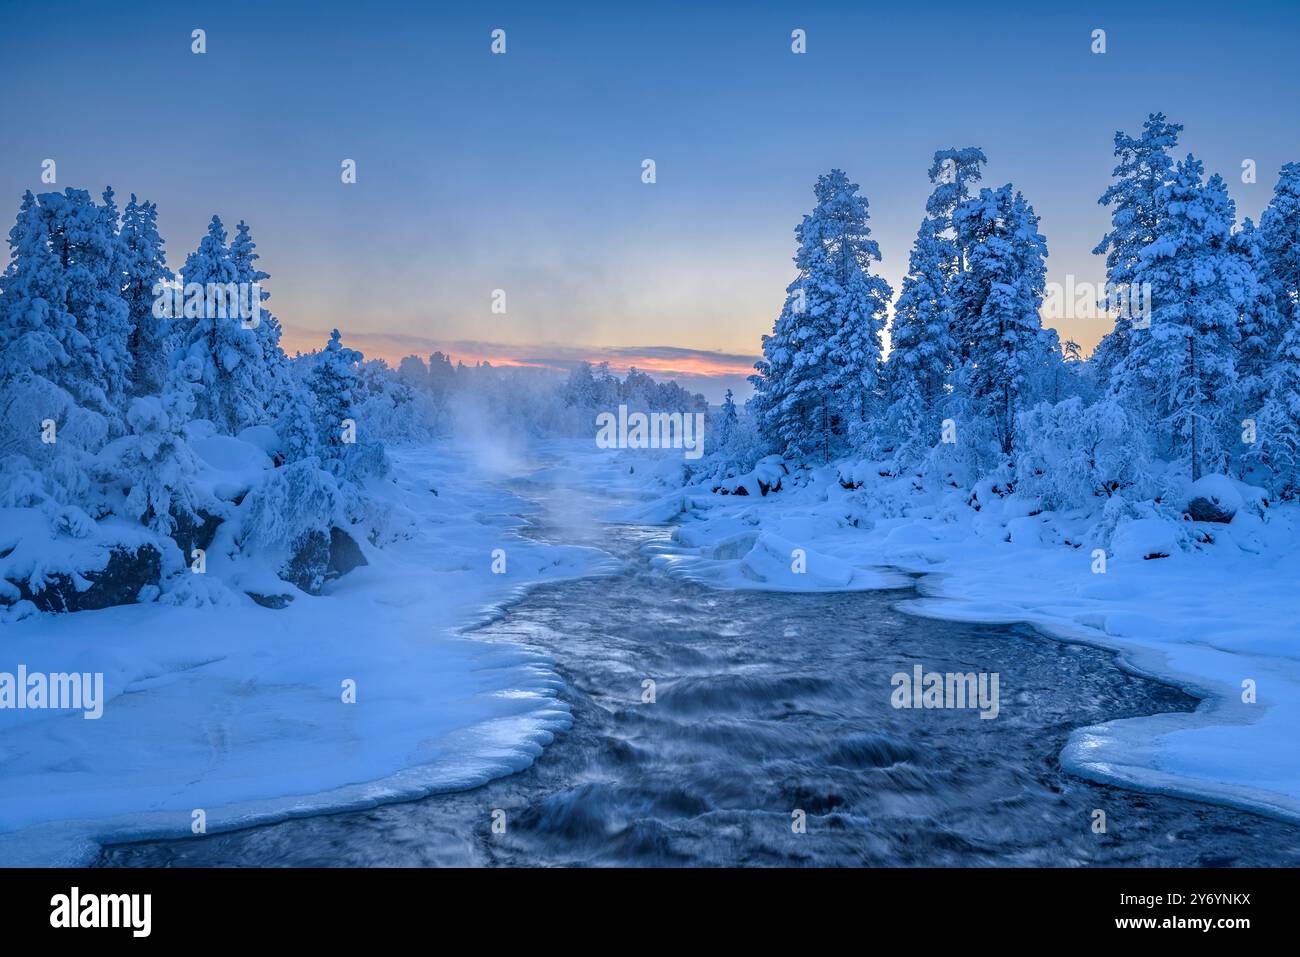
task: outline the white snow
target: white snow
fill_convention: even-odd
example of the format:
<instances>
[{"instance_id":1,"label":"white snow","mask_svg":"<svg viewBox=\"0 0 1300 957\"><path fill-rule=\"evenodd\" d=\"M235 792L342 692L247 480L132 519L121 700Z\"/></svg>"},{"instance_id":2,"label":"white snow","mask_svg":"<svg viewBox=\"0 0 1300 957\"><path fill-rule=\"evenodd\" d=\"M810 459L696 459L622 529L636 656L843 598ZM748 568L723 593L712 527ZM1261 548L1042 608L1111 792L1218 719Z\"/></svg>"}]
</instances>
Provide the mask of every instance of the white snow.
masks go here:
<instances>
[{"instance_id":1,"label":"white snow","mask_svg":"<svg viewBox=\"0 0 1300 957\"><path fill-rule=\"evenodd\" d=\"M251 605L189 608L147 604L69 615L40 615L5 626L3 667L24 663L30 671L104 671L109 699L102 720L86 721L79 712L0 711L0 863L73 864L92 858L99 842L188 834L194 809L206 811L208 831L463 788L524 768L570 719L549 661L528 649L456 637L457 628L480 618L530 582L600 572L606 557L595 548L535 544L517 535L518 515L531 506L486 481L530 472L516 457L496 454L491 462L426 447L393 451L394 481L385 496L390 532L414 531L379 548L362 543L370 564L278 612ZM1164 523L1140 517L1120 526L1101 575L1081 533L1077 514L1036 512L1029 502L980 489L978 512L962 490L903 494L883 482L845 490L833 466L791 476L777 494L738 497L680 485L680 454L598 451L591 442L554 443L559 464L530 474L538 484L573 488L573 528L591 526L597 503L634 492L642 502L604 517L643 523L677 522L651 550L664 571L720 587L811 591L901 587L920 572L918 600L899 600L903 610L922 616L988 622L1027 622L1048 634L1114 648L1133 666L1182 685L1205 699L1196 712L1117 721L1076 731L1060 757L1066 769L1097 780L1209 799L1300 820L1300 635L1294 595L1300 575L1300 507L1242 509L1230 525L1197 526L1215 541L1189 552ZM490 574L491 549L501 547L508 555L508 574ZM357 704L341 703L341 681L357 682ZM1257 704L1241 700L1247 679L1257 687ZM1169 558L1144 559L1152 547L1168 548Z\"/></svg>"},{"instance_id":2,"label":"white snow","mask_svg":"<svg viewBox=\"0 0 1300 957\"><path fill-rule=\"evenodd\" d=\"M470 787L528 766L570 717L557 694L562 685L545 658L524 648L457 637L457 628L488 614L528 582L590 573L605 555L592 549L538 545L516 535L517 514L529 505L487 483L494 473L465 455L424 449L391 451L395 481L378 493L391 513L390 529L412 535L377 548L364 546L369 563L333 583L320 598L301 595L283 611L262 608L245 599L233 606L190 608L147 603L65 615L39 615L4 626L2 670L104 672L107 702L100 720L84 720L80 711L0 710L0 865L67 865L87 862L102 842L190 834L193 810L204 809L209 833L250 823ZM261 466L248 460L247 444L213 437L195 442L210 465L233 476ZM507 574L490 572L492 549L506 550ZM342 703L343 680L356 681L356 704Z\"/></svg>"},{"instance_id":3,"label":"white snow","mask_svg":"<svg viewBox=\"0 0 1300 957\"><path fill-rule=\"evenodd\" d=\"M1243 505L1243 497L1231 479L1222 474L1210 474L1202 477L1192 484L1188 491L1188 500L1203 499L1216 505L1224 512L1232 514L1240 510Z\"/></svg>"}]
</instances>

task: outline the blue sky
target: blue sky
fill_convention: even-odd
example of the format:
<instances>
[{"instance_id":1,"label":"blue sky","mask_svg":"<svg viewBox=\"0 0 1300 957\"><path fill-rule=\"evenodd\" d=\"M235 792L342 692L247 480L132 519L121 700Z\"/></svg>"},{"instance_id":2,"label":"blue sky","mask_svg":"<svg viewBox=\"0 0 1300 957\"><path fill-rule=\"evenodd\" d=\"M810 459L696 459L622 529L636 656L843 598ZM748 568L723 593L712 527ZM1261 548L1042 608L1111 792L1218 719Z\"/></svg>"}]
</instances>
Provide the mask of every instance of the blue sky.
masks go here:
<instances>
[{"instance_id":1,"label":"blue sky","mask_svg":"<svg viewBox=\"0 0 1300 957\"><path fill-rule=\"evenodd\" d=\"M196 245L211 214L250 221L290 345L306 347L335 325L365 351L390 356L457 342L457 355L570 360L584 355L680 372L711 394L737 379L777 313L792 276L793 228L810 205L816 174L840 166L863 186L884 257L881 271L897 289L929 188L925 173L935 148L979 144L990 158L986 184L1016 183L1039 213L1051 253L1049 280L1101 281L1103 264L1089 253L1108 225L1097 199L1110 177L1112 132L1138 129L1147 111L1162 110L1186 127L1182 144L1224 175L1241 215L1259 215L1283 162L1300 159L1300 72L1294 67L1300 4L1096 4L1059 13L1029 4L912 4L893 14L864 3L691 5L488 4L474 10L443 10L439 4L131 4L129 13L91 2L4 4L0 16L0 57L7 77L0 190L15 212L22 189L38 189L42 159L58 161L58 186L113 187L156 201L173 266ZM1078 320L1061 329L1089 347L1104 330L1099 320ZM507 54L490 54L490 30L506 29ZM807 30L808 53L791 53L790 31ZM340 162L357 160L357 184L340 183ZM207 30L207 54L189 52L194 28ZM493 289L507 291L507 314L489 311ZM1241 161L1258 163L1258 183L1241 183ZM1107 53L1089 51L1094 28L1107 32ZM644 158L657 162L657 183L640 182Z\"/></svg>"}]
</instances>

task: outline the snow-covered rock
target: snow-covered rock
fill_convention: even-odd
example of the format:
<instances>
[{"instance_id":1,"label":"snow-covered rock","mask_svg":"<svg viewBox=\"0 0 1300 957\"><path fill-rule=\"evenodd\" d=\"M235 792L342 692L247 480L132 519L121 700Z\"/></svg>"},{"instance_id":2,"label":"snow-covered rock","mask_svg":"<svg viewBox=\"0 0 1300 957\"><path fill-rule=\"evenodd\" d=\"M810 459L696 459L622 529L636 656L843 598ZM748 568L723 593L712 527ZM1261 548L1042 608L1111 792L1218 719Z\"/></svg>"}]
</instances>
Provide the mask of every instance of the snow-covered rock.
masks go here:
<instances>
[{"instance_id":1,"label":"snow-covered rock","mask_svg":"<svg viewBox=\"0 0 1300 957\"><path fill-rule=\"evenodd\" d=\"M36 509L0 509L0 606L28 601L38 611L69 612L97 609L140 601L142 590L159 584L169 543L139 527L125 523L95 523L78 510L68 509L51 519Z\"/></svg>"},{"instance_id":2,"label":"snow-covered rock","mask_svg":"<svg viewBox=\"0 0 1300 957\"><path fill-rule=\"evenodd\" d=\"M1111 542L1111 556L1120 559L1137 560L1169 557L1179 550L1177 529L1170 522L1154 518L1143 518L1122 523L1116 530Z\"/></svg>"},{"instance_id":3,"label":"snow-covered rock","mask_svg":"<svg viewBox=\"0 0 1300 957\"><path fill-rule=\"evenodd\" d=\"M191 440L191 446L205 467L202 478L216 497L228 501L240 498L263 479L266 472L274 466L270 456L258 446L249 442L223 435L211 435L206 437Z\"/></svg>"},{"instance_id":4,"label":"snow-covered rock","mask_svg":"<svg viewBox=\"0 0 1300 957\"><path fill-rule=\"evenodd\" d=\"M1230 523L1243 504L1243 497L1229 477L1219 474L1210 474L1202 477L1192 485L1188 493L1187 512L1194 521L1221 523Z\"/></svg>"}]
</instances>

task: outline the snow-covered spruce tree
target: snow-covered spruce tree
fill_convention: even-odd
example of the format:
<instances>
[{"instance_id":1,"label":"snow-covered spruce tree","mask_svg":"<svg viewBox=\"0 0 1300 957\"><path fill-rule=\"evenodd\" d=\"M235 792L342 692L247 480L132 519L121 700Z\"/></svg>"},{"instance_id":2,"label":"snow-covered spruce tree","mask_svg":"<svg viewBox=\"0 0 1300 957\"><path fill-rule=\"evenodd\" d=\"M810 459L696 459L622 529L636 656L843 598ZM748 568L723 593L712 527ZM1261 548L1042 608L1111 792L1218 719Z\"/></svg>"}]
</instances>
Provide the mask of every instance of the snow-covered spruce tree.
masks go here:
<instances>
[{"instance_id":1,"label":"snow-covered spruce tree","mask_svg":"<svg viewBox=\"0 0 1300 957\"><path fill-rule=\"evenodd\" d=\"M869 439L874 410L880 398L880 334L892 291L884 280L869 273L870 261L881 259L877 243L869 237L867 202L840 169L819 176L815 189L817 204L796 229L799 247L794 260L800 274L787 288L787 300L770 336L764 336L764 359L756 364L754 409L763 433L785 454L793 458L817 457L826 462L849 439L861 445Z\"/></svg>"},{"instance_id":2,"label":"snow-covered spruce tree","mask_svg":"<svg viewBox=\"0 0 1300 957\"><path fill-rule=\"evenodd\" d=\"M129 350L130 323L127 306L121 296L123 259L117 230L117 216L111 188L104 193L105 205L96 205L86 190L68 188L62 193L43 193L36 199L45 220L48 240L61 270L62 307L73 317L83 346L69 352L69 362L64 368L64 385L80 404L102 414L114 432L124 429L121 414L129 387L131 357Z\"/></svg>"},{"instance_id":3,"label":"snow-covered spruce tree","mask_svg":"<svg viewBox=\"0 0 1300 957\"><path fill-rule=\"evenodd\" d=\"M127 305L131 329L128 345L131 356L131 388L134 395L156 395L160 393L167 374L170 327L168 319L155 316L156 284L172 282L174 275L166 266L162 240L157 229L157 210L154 203L138 201L132 193L123 213L120 235L124 260L124 280L122 296Z\"/></svg>"},{"instance_id":4,"label":"snow-covered spruce tree","mask_svg":"<svg viewBox=\"0 0 1300 957\"><path fill-rule=\"evenodd\" d=\"M280 450L284 464L291 464L317 454L317 433L316 420L313 410L313 398L311 392L304 389L288 389L275 425L280 442Z\"/></svg>"},{"instance_id":5,"label":"snow-covered spruce tree","mask_svg":"<svg viewBox=\"0 0 1300 957\"><path fill-rule=\"evenodd\" d=\"M1256 421L1257 440L1246 452L1247 463L1263 465L1272 472L1274 490L1287 499L1300 494L1300 162L1283 165L1270 205L1263 212L1256 236L1264 261L1260 274L1261 281L1268 287L1276 315L1278 340L1263 370L1262 399Z\"/></svg>"},{"instance_id":6,"label":"snow-covered spruce tree","mask_svg":"<svg viewBox=\"0 0 1300 957\"><path fill-rule=\"evenodd\" d=\"M61 264L50 243L47 220L30 190L24 194L16 221L8 234L9 258L0 282L0 362L0 375L7 384L22 376L43 378L56 388L65 385L64 368L70 365L72 351L89 348L89 343L77 328L76 319L66 310L66 280ZM29 423L24 420L20 429L36 434L39 430L38 422ZM7 416L3 425L19 425Z\"/></svg>"},{"instance_id":7,"label":"snow-covered spruce tree","mask_svg":"<svg viewBox=\"0 0 1300 957\"><path fill-rule=\"evenodd\" d=\"M1235 364L1238 382L1238 402L1241 421L1257 418L1264 403L1267 390L1267 373L1279 354L1284 330L1274 297L1273 287L1269 280L1269 265L1263 253L1258 230L1248 217L1230 237L1230 247L1242 260L1246 282L1239 317L1237 350ZM1239 445L1237 440L1229 439L1225 444L1230 448ZM1230 431L1236 427L1231 419L1225 419L1226 425Z\"/></svg>"},{"instance_id":8,"label":"snow-covered spruce tree","mask_svg":"<svg viewBox=\"0 0 1300 957\"><path fill-rule=\"evenodd\" d=\"M62 194L42 194L39 198L27 191L9 236L10 256L0 281L0 458L6 459L0 497L7 505L35 505L47 495L64 504L84 503L89 492L88 457L102 445L109 433L109 419L102 410L106 397L102 383L80 381L73 355L93 349L75 315L68 308L70 278L65 264L75 261L68 242L53 243L51 233L51 211L44 202L53 196L61 204Z\"/></svg>"},{"instance_id":9,"label":"snow-covered spruce tree","mask_svg":"<svg viewBox=\"0 0 1300 957\"><path fill-rule=\"evenodd\" d=\"M956 349L951 326L952 312L947 284L948 266L953 260L951 243L936 231L936 221L928 216L922 223L910 255L909 272L904 279L890 329L891 349L886 367L888 406L884 421L897 464L906 467L916 463L937 438L940 410Z\"/></svg>"},{"instance_id":10,"label":"snow-covered spruce tree","mask_svg":"<svg viewBox=\"0 0 1300 957\"><path fill-rule=\"evenodd\" d=\"M96 463L96 477L110 488L122 491L122 500L110 503L118 514L139 522L161 535L171 536L179 524L192 528L202 523L199 508L218 509L217 504L199 490L195 479L198 472L197 460L181 433L185 419L183 415L173 419L172 397L144 396L132 400L125 418L131 433L111 442L100 454Z\"/></svg>"},{"instance_id":11,"label":"snow-covered spruce tree","mask_svg":"<svg viewBox=\"0 0 1300 957\"><path fill-rule=\"evenodd\" d=\"M985 189L954 211L954 225L967 261L954 292L955 317L965 343L962 385L966 406L961 417L969 424L979 419L989 423L1001 454L1009 455L1015 445L1016 413L1034 402L1033 381L1048 357L1039 313L1045 286L1047 248L1045 239L1038 231L1038 218L1021 195L1008 184L994 190Z\"/></svg>"},{"instance_id":12,"label":"snow-covered spruce tree","mask_svg":"<svg viewBox=\"0 0 1300 957\"><path fill-rule=\"evenodd\" d=\"M968 184L979 181L985 156L977 147L937 151L929 175L936 187L927 201L927 215L920 225L890 327L891 349L886 369L888 407L885 417L886 436L897 464L905 468L916 464L937 440L949 380L956 361L957 342L953 334L951 292L963 260L956 243L951 218L953 210L968 198Z\"/></svg>"},{"instance_id":13,"label":"snow-covered spruce tree","mask_svg":"<svg viewBox=\"0 0 1300 957\"><path fill-rule=\"evenodd\" d=\"M818 182L819 216L817 226L830 270L830 281L826 283L817 260L810 277L814 283L824 283L825 292L837 292L833 299L835 334L832 344L833 375L829 384L838 400L848 442L852 448L863 450L876 442L879 431L878 420L884 394L881 340L893 291L886 280L870 273L871 263L882 260L878 244L870 236L868 199L858 194L859 184L849 182L845 173L835 170Z\"/></svg>"},{"instance_id":14,"label":"snow-covered spruce tree","mask_svg":"<svg viewBox=\"0 0 1300 957\"><path fill-rule=\"evenodd\" d=\"M192 391L196 418L207 419L220 429L232 435L251 425L265 424L265 405L271 394L271 381L259 334L240 314L239 295L240 272L226 245L226 231L215 214L197 250L188 256L182 274L187 289L185 315L177 321L179 346L170 373ZM189 292L199 287L205 291L201 308L194 308L198 299ZM209 290L219 290L218 296L206 295Z\"/></svg>"},{"instance_id":15,"label":"snow-covered spruce tree","mask_svg":"<svg viewBox=\"0 0 1300 957\"><path fill-rule=\"evenodd\" d=\"M749 407L763 435L784 455L797 459L816 457L829 461L835 430L833 397L828 393L825 370L829 363L830 343L834 333L825 303L814 303L805 286L806 274L801 273L787 288L786 302L771 334L762 336L763 358L755 363L756 373L749 377L755 391Z\"/></svg>"},{"instance_id":16,"label":"snow-covered spruce tree","mask_svg":"<svg viewBox=\"0 0 1300 957\"><path fill-rule=\"evenodd\" d=\"M726 391L722 405L716 435L716 440L720 448L727 447L736 431L739 420L737 408L734 399L733 392L729 387Z\"/></svg>"},{"instance_id":17,"label":"snow-covered spruce tree","mask_svg":"<svg viewBox=\"0 0 1300 957\"><path fill-rule=\"evenodd\" d=\"M129 306L123 295L128 259L121 235L120 219L112 187L107 187L102 194L103 204L95 207L97 228L94 232L93 241L82 247L82 262L90 269L93 262L97 279L93 310L93 332L87 331L92 344L101 355L107 382L107 394L117 421L125 427L124 414L132 388L134 358L130 348L132 326Z\"/></svg>"},{"instance_id":18,"label":"snow-covered spruce tree","mask_svg":"<svg viewBox=\"0 0 1300 957\"><path fill-rule=\"evenodd\" d=\"M355 417L354 404L356 399L357 377L356 367L362 360L361 352L342 346L339 330L334 329L325 348L314 357L312 369L307 380L313 399L312 407L315 419L317 452L325 468L337 476L345 473L345 461L349 454L349 447L355 444Z\"/></svg>"},{"instance_id":19,"label":"snow-covered spruce tree","mask_svg":"<svg viewBox=\"0 0 1300 957\"><path fill-rule=\"evenodd\" d=\"M261 294L261 306L257 324L253 330L259 341L268 380L271 384L276 399L274 411L278 411L278 405L285 400L287 358L281 345L282 329L278 319L264 306L271 294L263 288ZM230 255L235 267L237 281L246 284L260 283L270 278L270 274L254 265L261 258L252 239L248 225L242 219L237 225L237 233L230 245Z\"/></svg>"},{"instance_id":20,"label":"snow-covered spruce tree","mask_svg":"<svg viewBox=\"0 0 1300 957\"><path fill-rule=\"evenodd\" d=\"M1203 183L1203 165L1191 155L1177 165L1171 182L1160 189L1158 199L1164 211L1152 242L1143 250L1131 276L1134 283L1149 283L1151 291L1150 328L1131 328L1128 353L1112 373L1112 389L1130 413L1146 413L1161 448L1188 460L1193 482L1207 469L1224 472L1226 459L1222 443L1226 418L1237 409L1235 351L1239 335L1238 318L1255 280L1231 241L1235 210L1221 178L1216 175Z\"/></svg>"},{"instance_id":21,"label":"snow-covered spruce tree","mask_svg":"<svg viewBox=\"0 0 1300 957\"><path fill-rule=\"evenodd\" d=\"M1268 263L1269 280L1277 307L1281 313L1284 324L1290 324L1300 321L1300 163L1293 162L1283 165L1271 202L1260 217L1259 236L1262 251Z\"/></svg>"},{"instance_id":22,"label":"snow-covered spruce tree","mask_svg":"<svg viewBox=\"0 0 1300 957\"><path fill-rule=\"evenodd\" d=\"M1100 382L1105 386L1111 372L1128 354L1132 321L1128 305L1135 301L1134 278L1142 250L1154 239L1161 214L1160 191L1169 180L1174 163L1171 153L1183 128L1180 124L1170 123L1163 113L1152 113L1144 121L1142 134L1137 139L1117 130L1114 136L1114 154L1119 161L1112 173L1114 181L1098 200L1101 205L1111 207L1111 229L1093 251L1094 255L1106 255L1108 294L1105 307L1117 317L1113 330L1103 337L1092 358Z\"/></svg>"},{"instance_id":23,"label":"snow-covered spruce tree","mask_svg":"<svg viewBox=\"0 0 1300 957\"><path fill-rule=\"evenodd\" d=\"M1247 449L1246 458L1248 464L1259 464L1269 469L1272 476L1271 486L1282 498L1291 499L1300 496L1300 323L1292 321L1285 329L1275 362L1267 369L1264 399L1256 420L1256 441Z\"/></svg>"}]
</instances>

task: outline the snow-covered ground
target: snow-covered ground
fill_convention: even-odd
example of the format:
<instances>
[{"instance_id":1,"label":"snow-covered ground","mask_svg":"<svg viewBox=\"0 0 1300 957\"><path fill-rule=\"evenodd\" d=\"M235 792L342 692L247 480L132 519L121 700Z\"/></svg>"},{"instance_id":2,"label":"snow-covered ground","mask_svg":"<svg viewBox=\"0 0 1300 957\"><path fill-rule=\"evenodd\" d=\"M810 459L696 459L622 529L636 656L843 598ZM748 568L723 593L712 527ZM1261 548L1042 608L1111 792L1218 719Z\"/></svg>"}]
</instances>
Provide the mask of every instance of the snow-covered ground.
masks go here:
<instances>
[{"instance_id":1,"label":"snow-covered ground","mask_svg":"<svg viewBox=\"0 0 1300 957\"><path fill-rule=\"evenodd\" d=\"M923 598L899 603L904 610L923 616L982 622L1027 622L1049 635L1115 648L1132 667L1176 683L1204 699L1194 714L1171 714L1113 722L1076 731L1061 757L1065 768L1092 779L1230 804L1290 819L1300 819L1300 588L1300 507L1272 505L1263 520L1243 509L1230 524L1199 525L1215 542L1186 552L1171 544L1170 557L1144 560L1143 534L1172 539L1168 529L1147 529L1140 520L1116 537L1103 573L1096 573L1092 548L1059 543L1064 538L1080 541L1082 528L1068 516L1040 515L1016 496L986 501L979 512L965 504L965 492L939 497L918 494L910 505L842 487L833 466L769 495L721 496L698 488L672 489L620 516L627 521L681 521L657 560L667 571L719 587L814 591L897 585L895 570L924 574L917 584ZM793 572L799 548L807 571Z\"/></svg>"},{"instance_id":2,"label":"snow-covered ground","mask_svg":"<svg viewBox=\"0 0 1300 957\"><path fill-rule=\"evenodd\" d=\"M562 684L544 659L524 649L458 637L456 629L482 617L528 583L590 573L605 556L591 548L542 546L517 536L518 516L530 506L490 483L518 471L511 461L425 448L392 451L393 478L378 492L409 536L377 548L362 544L370 564L340 578L319 597L301 595L287 608L272 611L245 599L232 606L179 607L144 603L63 615L45 614L6 624L0 635L1 670L104 672L106 698L102 718L86 721L80 711L0 710L0 865L83 864L102 842L189 834L196 809L205 812L208 833L258 821L408 798L439 790L467 788L528 766L570 717L557 695ZM492 550L505 549L505 574L492 573ZM344 681L355 681L355 704L344 703Z\"/></svg>"},{"instance_id":3,"label":"snow-covered ground","mask_svg":"<svg viewBox=\"0 0 1300 957\"><path fill-rule=\"evenodd\" d=\"M99 721L84 720L79 712L0 710L0 863L67 864L87 861L100 842L190 834L193 811L204 810L208 831L470 787L527 766L570 719L548 661L521 648L456 635L527 584L600 571L606 556L582 545L542 545L517 535L518 519L531 505L493 483L510 478L571 489L572 516L575 541L597 542L593 519L673 523L654 560L668 572L724 588L814 591L898 587L918 572L921 599L902 602L905 610L924 616L996 622L1028 622L1051 634L1119 649L1131 665L1179 683L1206 699L1196 712L1119 721L1076 731L1061 757L1065 767L1089 778L1210 799L1300 820L1300 737L1299 508L1272 507L1265 522L1243 511L1232 524L1210 526L1215 544L1149 561L1119 550L1098 575L1089 549L1059 544L1066 519L1031 514L1014 498L988 500L978 512L957 499L920 496L905 508L843 487L830 467L769 495L723 496L681 486L680 452L604 452L588 442L558 442L537 449L546 464L424 448L397 450L387 496L398 526L409 525L413 535L365 552L370 564L280 611L252 605L192 608L145 604L65 615L38 615L4 626L2 670L105 672L108 700ZM490 572L494 548L505 549L507 574ZM356 704L342 703L343 680L356 681ZM1257 703L1241 700L1246 680L1257 688Z\"/></svg>"}]
</instances>

